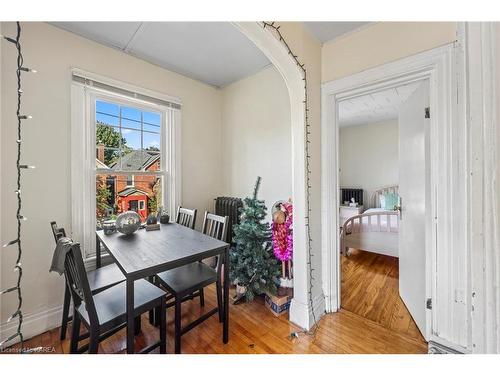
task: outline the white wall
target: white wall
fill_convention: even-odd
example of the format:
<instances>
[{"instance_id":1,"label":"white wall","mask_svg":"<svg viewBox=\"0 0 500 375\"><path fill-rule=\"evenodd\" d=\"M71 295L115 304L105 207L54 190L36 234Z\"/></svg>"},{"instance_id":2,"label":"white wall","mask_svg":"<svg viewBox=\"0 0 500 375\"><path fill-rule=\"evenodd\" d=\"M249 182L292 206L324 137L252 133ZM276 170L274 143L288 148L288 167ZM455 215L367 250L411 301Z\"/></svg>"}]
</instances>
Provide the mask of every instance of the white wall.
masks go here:
<instances>
[{"instance_id":1,"label":"white wall","mask_svg":"<svg viewBox=\"0 0 500 375\"><path fill-rule=\"evenodd\" d=\"M182 117L182 204L200 210L213 209L213 199L221 192L221 95L219 90L189 78L176 74L113 49L108 48L46 24L24 22L23 26L22 43L25 65L39 70L37 75L23 75L23 112L33 114L33 120L26 122L23 131L23 162L38 166L35 170L26 172L23 177L23 212L29 219L23 226L23 267L23 311L25 315L24 332L28 335L45 331L59 323L64 280L56 274L48 274L54 244L48 221L53 220L70 229L71 208L70 185L70 68L75 67L180 98L183 102ZM16 202L14 192L15 175L16 119L14 110L16 95L15 69L16 59L15 48L9 45L2 47L1 74L2 78L1 97L2 101L1 150L1 182L2 186L1 205L1 242L15 237L15 216ZM15 261L15 248L1 252L1 286L11 285L16 275L11 271ZM0 319L3 323L15 308L16 299L3 295ZM15 23L1 23L2 35L15 35ZM14 321L7 327L0 327L2 331L13 326Z\"/></svg>"},{"instance_id":2,"label":"white wall","mask_svg":"<svg viewBox=\"0 0 500 375\"><path fill-rule=\"evenodd\" d=\"M364 207L368 208L370 192L383 186L394 185L398 183L398 120L393 120L362 125L342 127L339 132L339 142L340 186L347 188L364 188Z\"/></svg>"},{"instance_id":3,"label":"white wall","mask_svg":"<svg viewBox=\"0 0 500 375\"><path fill-rule=\"evenodd\" d=\"M240 197L251 196L257 175L262 177L262 183L259 194L259 198L264 200L268 209L268 221L270 217L271 206L278 200L286 200L292 196L292 172L290 106L288 91L282 77L275 67L271 66L258 73L227 86L222 91L222 102L223 190L225 195Z\"/></svg>"}]
</instances>

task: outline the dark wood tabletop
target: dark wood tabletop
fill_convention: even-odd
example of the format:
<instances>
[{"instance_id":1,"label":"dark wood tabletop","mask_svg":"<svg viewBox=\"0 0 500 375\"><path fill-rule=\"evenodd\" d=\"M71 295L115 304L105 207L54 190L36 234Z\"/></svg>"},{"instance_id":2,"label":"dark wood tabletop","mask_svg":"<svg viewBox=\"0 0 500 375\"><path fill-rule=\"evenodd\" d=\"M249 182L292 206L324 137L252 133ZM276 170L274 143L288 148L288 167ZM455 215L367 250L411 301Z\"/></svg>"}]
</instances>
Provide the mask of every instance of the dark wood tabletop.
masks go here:
<instances>
[{"instance_id":1,"label":"dark wood tabletop","mask_svg":"<svg viewBox=\"0 0 500 375\"><path fill-rule=\"evenodd\" d=\"M223 342L227 344L229 337L229 279L228 274L229 244L178 224L172 223L161 225L160 230L154 231L148 231L141 229L131 235L126 236L120 233L105 235L102 230L96 231L96 267L101 267L101 245L107 250L125 276L126 280L127 337L127 353L134 353L134 284L136 280L153 276L158 273L217 255L221 256L222 264L225 270L223 274Z\"/></svg>"},{"instance_id":2,"label":"dark wood tabletop","mask_svg":"<svg viewBox=\"0 0 500 375\"><path fill-rule=\"evenodd\" d=\"M185 264L219 254L222 249L226 248L228 244L178 224L172 223L161 225L161 230L153 231L139 230L132 235L126 236L118 232L110 235L105 235L102 230L96 232L101 243L111 255L125 276L142 275L146 269L150 275Z\"/></svg>"}]
</instances>

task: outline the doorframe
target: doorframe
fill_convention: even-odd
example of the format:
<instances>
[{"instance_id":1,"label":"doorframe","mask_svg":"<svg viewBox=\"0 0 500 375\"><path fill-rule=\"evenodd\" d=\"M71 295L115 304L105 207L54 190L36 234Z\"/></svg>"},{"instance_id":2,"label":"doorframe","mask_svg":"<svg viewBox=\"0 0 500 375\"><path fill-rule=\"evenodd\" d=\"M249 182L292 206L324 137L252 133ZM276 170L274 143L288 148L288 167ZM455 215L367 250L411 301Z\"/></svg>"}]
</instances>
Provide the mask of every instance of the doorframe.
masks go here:
<instances>
[{"instance_id":1,"label":"doorframe","mask_svg":"<svg viewBox=\"0 0 500 375\"><path fill-rule=\"evenodd\" d=\"M428 314L428 339L440 342L444 337L446 346L456 342L463 347L467 346L467 313L470 302L467 294L468 280L462 276L467 273L467 234L467 183L465 122L460 119L458 108L462 98L458 94L457 86L463 73L456 64L456 42L342 78L322 84L322 229L323 287L327 312L336 312L340 307L340 267L338 201L339 188L338 173L338 133L338 103L346 98L425 79L429 79L431 112L430 137L430 172L432 221L430 239L426 247L426 297L432 299L432 309ZM437 274L441 282L437 286Z\"/></svg>"}]
</instances>

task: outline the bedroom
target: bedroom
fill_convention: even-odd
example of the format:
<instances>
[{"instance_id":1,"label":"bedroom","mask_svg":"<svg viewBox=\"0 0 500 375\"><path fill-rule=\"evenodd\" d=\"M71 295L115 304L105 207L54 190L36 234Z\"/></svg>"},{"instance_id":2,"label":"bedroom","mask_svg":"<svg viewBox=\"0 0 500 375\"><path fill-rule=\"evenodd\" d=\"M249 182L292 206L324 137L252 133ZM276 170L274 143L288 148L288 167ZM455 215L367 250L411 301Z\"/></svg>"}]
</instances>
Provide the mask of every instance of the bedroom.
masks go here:
<instances>
[{"instance_id":1,"label":"bedroom","mask_svg":"<svg viewBox=\"0 0 500 375\"><path fill-rule=\"evenodd\" d=\"M340 205L339 210L341 258L341 307L378 323L389 329L420 341L425 341L426 334L424 301L425 297L425 279L419 276L425 275L425 204L426 195L425 169L429 167L427 137L429 125L427 119L429 90L428 81L419 81L347 99L339 103L339 161ZM400 236L405 236L402 241L412 240L412 253L400 253ZM404 196L405 212L401 212Z\"/></svg>"}]
</instances>

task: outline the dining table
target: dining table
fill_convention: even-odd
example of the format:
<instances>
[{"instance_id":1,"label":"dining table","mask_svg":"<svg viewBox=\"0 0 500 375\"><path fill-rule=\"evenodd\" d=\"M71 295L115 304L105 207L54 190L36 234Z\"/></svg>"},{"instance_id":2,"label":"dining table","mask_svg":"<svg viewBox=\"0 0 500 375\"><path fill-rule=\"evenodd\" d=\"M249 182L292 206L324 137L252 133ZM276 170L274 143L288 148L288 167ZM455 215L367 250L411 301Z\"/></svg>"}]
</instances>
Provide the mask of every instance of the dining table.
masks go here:
<instances>
[{"instance_id":1,"label":"dining table","mask_svg":"<svg viewBox=\"0 0 500 375\"><path fill-rule=\"evenodd\" d=\"M223 342L228 343L229 319L229 244L211 237L202 233L175 223L161 224L159 230L149 231L141 229L132 234L127 235L117 232L105 235L103 230L96 230L96 267L101 267L101 258L102 248L108 253L123 273L126 280L127 353L134 353L134 282L142 278L151 279L155 275L164 271L206 259L217 255L223 266L223 302L222 306Z\"/></svg>"}]
</instances>

